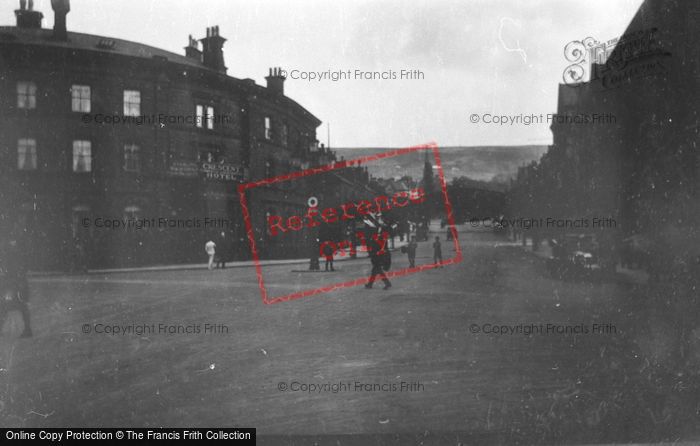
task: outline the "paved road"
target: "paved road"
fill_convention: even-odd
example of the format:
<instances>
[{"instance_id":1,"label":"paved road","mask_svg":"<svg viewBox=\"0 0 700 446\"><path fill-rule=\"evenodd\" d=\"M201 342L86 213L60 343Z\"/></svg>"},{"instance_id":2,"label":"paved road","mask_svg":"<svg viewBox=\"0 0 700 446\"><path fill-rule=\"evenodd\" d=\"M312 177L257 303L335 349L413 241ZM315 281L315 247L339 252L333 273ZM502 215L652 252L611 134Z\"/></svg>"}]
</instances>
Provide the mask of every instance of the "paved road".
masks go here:
<instances>
[{"instance_id":1,"label":"paved road","mask_svg":"<svg viewBox=\"0 0 700 446\"><path fill-rule=\"evenodd\" d=\"M619 303L630 298L618 284L562 283L547 277L540 259L490 233L473 230L459 234L464 253L463 263L395 279L392 290L351 288L269 306L262 305L253 268L219 270L173 271L34 278L31 284L35 338L14 339L12 323L6 325L0 344L0 418L3 426L252 426L267 434L409 433L432 432L499 432L516 430L528 421L517 417L517 413L547 411L553 393L569 388L577 379L580 365L600 355L615 334L523 336L473 333L488 324L615 324L619 334L626 324ZM355 262L339 263L337 273L294 273L288 264L265 269L267 287L281 293L369 272L366 258ZM152 333L119 335L95 334L95 325L200 325L201 334L174 334ZM429 243L420 243L418 264L432 261ZM330 386L316 393L292 390L311 384ZM229 332L203 333L205 323L222 330L222 323ZM394 268L405 266L408 260L395 253ZM443 241L445 258L454 253ZM83 324L90 324L91 334L82 334ZM406 391L390 391L403 384Z\"/></svg>"}]
</instances>

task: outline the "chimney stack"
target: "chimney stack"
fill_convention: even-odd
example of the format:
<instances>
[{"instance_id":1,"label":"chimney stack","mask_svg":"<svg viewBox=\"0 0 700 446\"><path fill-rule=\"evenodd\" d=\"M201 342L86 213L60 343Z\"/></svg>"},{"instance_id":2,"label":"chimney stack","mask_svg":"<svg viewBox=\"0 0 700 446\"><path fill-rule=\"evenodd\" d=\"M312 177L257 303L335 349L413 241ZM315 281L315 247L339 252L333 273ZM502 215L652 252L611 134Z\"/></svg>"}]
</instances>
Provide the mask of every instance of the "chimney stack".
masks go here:
<instances>
[{"instance_id":1,"label":"chimney stack","mask_svg":"<svg viewBox=\"0 0 700 446\"><path fill-rule=\"evenodd\" d=\"M53 35L54 39L63 41L67 40L67 34L66 17L70 9L70 0L51 0L52 8L54 11L55 17L54 30Z\"/></svg>"},{"instance_id":2,"label":"chimney stack","mask_svg":"<svg viewBox=\"0 0 700 446\"><path fill-rule=\"evenodd\" d=\"M186 57L194 59L201 63L202 61L202 51L199 50L199 42L190 35L189 36L189 42L187 47L185 47L185 53Z\"/></svg>"},{"instance_id":3,"label":"chimney stack","mask_svg":"<svg viewBox=\"0 0 700 446\"><path fill-rule=\"evenodd\" d=\"M284 82L286 77L282 68L278 67L276 68L270 68L269 75L265 78L267 82L267 89L277 94L284 95Z\"/></svg>"},{"instance_id":4,"label":"chimney stack","mask_svg":"<svg viewBox=\"0 0 700 446\"><path fill-rule=\"evenodd\" d=\"M226 39L219 35L219 29L218 25L213 27L207 28L206 38L200 40L203 46L202 53L204 65L209 68L222 73L226 73L227 69L224 62L223 47Z\"/></svg>"},{"instance_id":5,"label":"chimney stack","mask_svg":"<svg viewBox=\"0 0 700 446\"><path fill-rule=\"evenodd\" d=\"M34 4L33 0L29 0L27 9L27 0L20 0L20 9L15 10L15 14L17 22L17 27L22 28L40 29L43 16L42 12L34 11Z\"/></svg>"}]
</instances>

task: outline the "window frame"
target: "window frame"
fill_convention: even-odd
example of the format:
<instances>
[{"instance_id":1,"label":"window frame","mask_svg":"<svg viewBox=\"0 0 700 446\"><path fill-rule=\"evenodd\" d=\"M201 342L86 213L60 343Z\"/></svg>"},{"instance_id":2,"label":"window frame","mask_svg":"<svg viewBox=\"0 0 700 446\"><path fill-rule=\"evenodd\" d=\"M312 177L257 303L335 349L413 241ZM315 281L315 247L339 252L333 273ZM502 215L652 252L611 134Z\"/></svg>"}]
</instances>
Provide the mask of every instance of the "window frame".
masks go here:
<instances>
[{"instance_id":1,"label":"window frame","mask_svg":"<svg viewBox=\"0 0 700 446\"><path fill-rule=\"evenodd\" d=\"M281 137L282 143L285 148L289 148L289 126L285 121L282 126L282 133Z\"/></svg>"},{"instance_id":2,"label":"window frame","mask_svg":"<svg viewBox=\"0 0 700 446\"><path fill-rule=\"evenodd\" d=\"M195 126L198 128L203 128L204 126L204 106L200 104L195 104Z\"/></svg>"},{"instance_id":3,"label":"window frame","mask_svg":"<svg viewBox=\"0 0 700 446\"><path fill-rule=\"evenodd\" d=\"M206 128L209 130L214 130L214 107L212 106L207 106L206 109L206 119L207 117L206 124Z\"/></svg>"},{"instance_id":4,"label":"window frame","mask_svg":"<svg viewBox=\"0 0 700 446\"><path fill-rule=\"evenodd\" d=\"M142 168L141 161L141 148L138 144L132 143L124 144L123 151L123 158L122 171L130 173L140 173ZM130 169L129 160L133 163ZM131 154L131 156L127 155Z\"/></svg>"},{"instance_id":5,"label":"window frame","mask_svg":"<svg viewBox=\"0 0 700 446\"><path fill-rule=\"evenodd\" d=\"M271 116L265 116L264 119L264 136L266 140L271 141L273 138L273 133L272 128L273 124Z\"/></svg>"},{"instance_id":6,"label":"window frame","mask_svg":"<svg viewBox=\"0 0 700 446\"><path fill-rule=\"evenodd\" d=\"M38 170L38 165L37 144L35 138L19 138L17 141L17 169L21 171L34 171ZM26 162L30 160L32 161L31 165L28 167ZM20 160L24 160L22 164L20 164ZM31 155L31 158L30 158L26 155Z\"/></svg>"},{"instance_id":7,"label":"window frame","mask_svg":"<svg viewBox=\"0 0 700 446\"><path fill-rule=\"evenodd\" d=\"M71 89L71 112L87 113L91 113L91 86L82 84L72 84ZM87 97L82 96L86 89L87 91ZM76 102L77 101L78 106L76 109ZM76 91L78 92L76 97ZM85 108L85 103L87 105Z\"/></svg>"},{"instance_id":8,"label":"window frame","mask_svg":"<svg viewBox=\"0 0 700 446\"><path fill-rule=\"evenodd\" d=\"M35 82L31 81L17 81L16 85L17 103L17 108L24 110L32 110L36 109L37 95L37 86Z\"/></svg>"},{"instance_id":9,"label":"window frame","mask_svg":"<svg viewBox=\"0 0 700 446\"><path fill-rule=\"evenodd\" d=\"M141 112L142 98L140 90L130 89L123 89L123 116L128 117L137 117L141 116ZM138 102L135 102L130 99L138 97ZM137 110L135 113L133 109L137 106ZM131 93L132 95L127 95Z\"/></svg>"},{"instance_id":10,"label":"window frame","mask_svg":"<svg viewBox=\"0 0 700 446\"><path fill-rule=\"evenodd\" d=\"M73 140L72 149L72 160L71 169L73 173L83 174L84 173L93 173L93 163L94 159L91 140ZM77 158L81 155L80 151L84 150L86 146L88 150L87 165L86 163L87 169L83 170L77 170L78 165L77 162ZM75 152L77 148L78 152ZM85 156L84 152L82 156Z\"/></svg>"}]
</instances>

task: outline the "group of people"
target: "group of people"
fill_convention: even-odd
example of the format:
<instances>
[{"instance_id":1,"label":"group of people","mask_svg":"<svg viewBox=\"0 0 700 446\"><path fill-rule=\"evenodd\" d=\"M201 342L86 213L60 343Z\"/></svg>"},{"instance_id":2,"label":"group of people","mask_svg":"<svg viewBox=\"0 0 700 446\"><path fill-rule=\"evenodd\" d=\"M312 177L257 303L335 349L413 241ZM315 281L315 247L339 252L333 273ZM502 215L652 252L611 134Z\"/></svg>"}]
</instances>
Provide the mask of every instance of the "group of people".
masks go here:
<instances>
[{"instance_id":1,"label":"group of people","mask_svg":"<svg viewBox=\"0 0 700 446\"><path fill-rule=\"evenodd\" d=\"M387 239L385 239L383 244L379 242L381 231L380 229L373 237L367 237L368 243L367 248L372 267L368 283L364 284L367 289L371 289L375 281L379 279L384 283L384 289L389 289L392 285L386 274L391 267L391 252L387 244ZM225 268L226 260L224 248L227 244L225 233L220 233L220 241L219 245L212 240L207 241L205 245L205 251L208 256L208 269L211 270L215 268ZM402 252L407 254L410 268L415 268L416 254L418 243L415 235L412 235L408 244L401 248ZM334 254L333 249L330 245L325 245L323 253L325 260L325 271L335 271L333 263L333 258ZM436 264L442 263L442 249L440 237L436 236L433 245L433 259Z\"/></svg>"},{"instance_id":2,"label":"group of people","mask_svg":"<svg viewBox=\"0 0 700 446\"><path fill-rule=\"evenodd\" d=\"M391 253L387 246L382 247L372 238L373 242L368 247L372 268L368 283L364 286L370 290L377 279L381 279L384 283L385 290L391 287L392 285L385 273L391 268ZM411 236L410 242L401 249L407 254L410 268L415 268L416 253L418 244L415 236ZM436 236L433 245L433 257L434 263L439 265L442 262L442 250L440 237Z\"/></svg>"},{"instance_id":3,"label":"group of people","mask_svg":"<svg viewBox=\"0 0 700 446\"><path fill-rule=\"evenodd\" d=\"M406 246L402 248L402 252L407 253L409 262L409 267L413 268L415 265L416 252L418 244L415 236L411 236L411 240ZM433 246L433 257L434 263L438 263L442 262L442 248L440 238L439 236L436 236L432 246Z\"/></svg>"}]
</instances>

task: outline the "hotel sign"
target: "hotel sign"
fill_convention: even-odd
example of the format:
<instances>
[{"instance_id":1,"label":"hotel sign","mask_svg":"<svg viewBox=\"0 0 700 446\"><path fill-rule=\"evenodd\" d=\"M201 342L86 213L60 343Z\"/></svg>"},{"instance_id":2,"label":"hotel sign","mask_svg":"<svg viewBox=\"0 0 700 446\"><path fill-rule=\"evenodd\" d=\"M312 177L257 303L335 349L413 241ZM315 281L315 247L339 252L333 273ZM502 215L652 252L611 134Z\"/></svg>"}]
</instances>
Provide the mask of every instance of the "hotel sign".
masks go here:
<instances>
[{"instance_id":1,"label":"hotel sign","mask_svg":"<svg viewBox=\"0 0 700 446\"><path fill-rule=\"evenodd\" d=\"M171 176L195 178L199 177L205 180L218 181L231 181L242 182L246 177L246 169L238 165L228 163L206 162L176 161L172 161L169 167L168 174Z\"/></svg>"},{"instance_id":2,"label":"hotel sign","mask_svg":"<svg viewBox=\"0 0 700 446\"><path fill-rule=\"evenodd\" d=\"M199 168L200 172L206 180L233 181L243 181L245 177L245 169L241 166L227 163L205 162L201 162Z\"/></svg>"}]
</instances>

